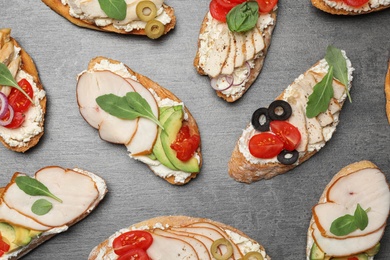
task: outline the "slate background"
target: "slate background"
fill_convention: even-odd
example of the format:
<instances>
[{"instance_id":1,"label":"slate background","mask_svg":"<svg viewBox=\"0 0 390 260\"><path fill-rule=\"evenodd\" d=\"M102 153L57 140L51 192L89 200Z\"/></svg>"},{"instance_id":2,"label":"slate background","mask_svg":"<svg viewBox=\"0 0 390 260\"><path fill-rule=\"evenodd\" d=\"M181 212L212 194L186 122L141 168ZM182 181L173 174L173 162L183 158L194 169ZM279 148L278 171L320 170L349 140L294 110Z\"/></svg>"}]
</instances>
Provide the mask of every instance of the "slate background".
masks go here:
<instances>
[{"instance_id":1,"label":"slate background","mask_svg":"<svg viewBox=\"0 0 390 260\"><path fill-rule=\"evenodd\" d=\"M209 0L186 1L169 0L165 2L174 7L177 15L177 26L172 32L155 42L145 37L117 35L79 28L58 15L40 1L0 0L0 27L12 27L12 34L35 61L48 97L45 134L37 146L23 155L0 147L0 185L6 185L15 171L31 174L43 167L53 165L71 168L78 167L94 172L106 179L110 191L98 208L86 219L32 251L24 259L86 259L92 248L117 230L143 220L162 215L184 215L210 218L236 227L261 243L273 259L305 259L306 235L312 207L333 175L346 165L364 159L373 161L390 177L390 153L389 126L385 113L384 80L390 48L390 10L354 17L340 17L327 14L312 7L308 0L280 1L278 19L269 51L262 73L247 94L236 103L229 104L217 97L209 86L209 80L197 74L192 64L196 51L198 34L201 22L208 9ZM90 127L80 116L75 97L76 75L85 69L90 59L99 55L122 61L135 71L149 77L170 90L183 100L197 120L201 133L204 164L199 176L183 187L173 186L152 174L144 164L129 159L124 146L111 144L100 140L96 130ZM355 69L352 92L353 103L346 103L340 117L341 121L332 139L316 156L290 172L267 181L261 181L249 185L236 182L227 175L227 164L236 141L255 110L261 106L267 106L297 77L325 55L326 47L330 44L345 50ZM390 259L390 233L388 229L382 240L382 249L376 259Z\"/></svg>"}]
</instances>

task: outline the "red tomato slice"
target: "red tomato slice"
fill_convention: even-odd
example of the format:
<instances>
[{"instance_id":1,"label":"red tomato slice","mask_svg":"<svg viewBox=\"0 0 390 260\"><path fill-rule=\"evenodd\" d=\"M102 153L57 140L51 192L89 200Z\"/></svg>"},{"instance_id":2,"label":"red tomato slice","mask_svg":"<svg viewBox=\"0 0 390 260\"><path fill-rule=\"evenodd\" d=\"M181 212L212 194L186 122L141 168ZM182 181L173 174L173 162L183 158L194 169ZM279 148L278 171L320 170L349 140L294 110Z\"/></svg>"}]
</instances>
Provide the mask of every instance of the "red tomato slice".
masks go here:
<instances>
[{"instance_id":1,"label":"red tomato slice","mask_svg":"<svg viewBox=\"0 0 390 260\"><path fill-rule=\"evenodd\" d=\"M138 248L133 248L135 249L130 249L127 253L119 257L118 260L148 260L150 259L145 250Z\"/></svg>"},{"instance_id":2,"label":"red tomato slice","mask_svg":"<svg viewBox=\"0 0 390 260\"><path fill-rule=\"evenodd\" d=\"M0 255L1 257L4 253L9 251L10 247L9 242L8 244L5 240L4 242L4 238L1 237L1 233L0 236Z\"/></svg>"},{"instance_id":3,"label":"red tomato slice","mask_svg":"<svg viewBox=\"0 0 390 260\"><path fill-rule=\"evenodd\" d=\"M246 2L248 0L215 0L220 6L224 8L229 10L230 11L231 9L239 4Z\"/></svg>"},{"instance_id":4,"label":"red tomato slice","mask_svg":"<svg viewBox=\"0 0 390 260\"><path fill-rule=\"evenodd\" d=\"M268 13L272 11L275 6L278 2L278 0L257 0L259 7L259 12L262 13Z\"/></svg>"},{"instance_id":5,"label":"red tomato slice","mask_svg":"<svg viewBox=\"0 0 390 260\"><path fill-rule=\"evenodd\" d=\"M270 127L271 131L277 135L282 141L284 144L284 149L288 151L292 151L296 149L296 148L299 144L301 139L301 135L298 129L293 125L285 121L279 121L275 120L270 122Z\"/></svg>"},{"instance_id":6,"label":"red tomato slice","mask_svg":"<svg viewBox=\"0 0 390 260\"><path fill-rule=\"evenodd\" d=\"M250 153L255 157L263 159L269 159L274 157L278 155L283 149L284 145L281 139L274 134L270 132L264 132L259 134L255 135L249 140L249 145L248 143Z\"/></svg>"},{"instance_id":7,"label":"red tomato slice","mask_svg":"<svg viewBox=\"0 0 390 260\"><path fill-rule=\"evenodd\" d=\"M31 104L31 102L22 92L15 88L12 88L10 93L8 97L8 101L9 103L13 108L15 112L23 112L27 111ZM33 91L32 87L29 82L25 79L23 79L18 82L18 84L32 99L33 97Z\"/></svg>"},{"instance_id":8,"label":"red tomato slice","mask_svg":"<svg viewBox=\"0 0 390 260\"><path fill-rule=\"evenodd\" d=\"M190 136L190 131L189 127L187 125L183 126L182 126L176 138L175 142L171 144L171 148L176 151L176 156L179 160L183 161L187 161L192 158L192 156L199 146L200 142L200 136L198 135L194 135Z\"/></svg>"},{"instance_id":9,"label":"red tomato slice","mask_svg":"<svg viewBox=\"0 0 390 260\"><path fill-rule=\"evenodd\" d=\"M225 8L220 5L219 4L216 0L212 0L209 6L210 12L213 18L222 22L226 22L226 16L230 10L230 9Z\"/></svg>"},{"instance_id":10,"label":"red tomato slice","mask_svg":"<svg viewBox=\"0 0 390 260\"><path fill-rule=\"evenodd\" d=\"M145 250L149 248L153 241L153 237L152 236L149 232L140 230L133 230L135 231L130 231L122 234L113 240L113 245L112 245L115 253L118 255L122 255L126 254L132 250L133 249L138 249ZM133 258L136 259L143 259L141 258ZM130 258L123 258L126 259L132 259Z\"/></svg>"},{"instance_id":11,"label":"red tomato slice","mask_svg":"<svg viewBox=\"0 0 390 260\"><path fill-rule=\"evenodd\" d=\"M368 2L370 0L343 0L344 3L350 6L355 7L360 7Z\"/></svg>"},{"instance_id":12,"label":"red tomato slice","mask_svg":"<svg viewBox=\"0 0 390 260\"><path fill-rule=\"evenodd\" d=\"M4 127L8 128L13 129L17 128L21 126L25 120L25 115L23 113L19 112L15 112L14 114L14 118L12 119L11 123L5 126ZM8 110L2 120L5 121L8 119L10 114Z\"/></svg>"}]
</instances>

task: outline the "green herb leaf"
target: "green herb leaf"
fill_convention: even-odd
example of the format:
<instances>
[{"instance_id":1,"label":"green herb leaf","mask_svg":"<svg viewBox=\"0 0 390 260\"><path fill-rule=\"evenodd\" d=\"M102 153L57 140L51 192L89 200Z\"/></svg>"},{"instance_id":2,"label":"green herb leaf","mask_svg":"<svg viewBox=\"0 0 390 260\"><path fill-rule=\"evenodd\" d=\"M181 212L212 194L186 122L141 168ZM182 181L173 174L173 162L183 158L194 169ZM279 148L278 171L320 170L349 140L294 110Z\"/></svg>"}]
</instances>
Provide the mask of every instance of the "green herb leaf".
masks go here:
<instances>
[{"instance_id":1,"label":"green herb leaf","mask_svg":"<svg viewBox=\"0 0 390 260\"><path fill-rule=\"evenodd\" d=\"M101 8L106 14L108 17L117 20L121 20L125 19L127 10L127 5L125 0L98 0L99 4Z\"/></svg>"},{"instance_id":2,"label":"green herb leaf","mask_svg":"<svg viewBox=\"0 0 390 260\"><path fill-rule=\"evenodd\" d=\"M4 63L0 62L0 87L1 85L13 87L19 90L20 91L34 104L34 102L28 94L19 86L14 78L8 68Z\"/></svg>"},{"instance_id":3,"label":"green herb leaf","mask_svg":"<svg viewBox=\"0 0 390 260\"><path fill-rule=\"evenodd\" d=\"M340 49L337 48L332 46L328 46L327 51L325 57L325 59L329 65L330 66L334 67L334 77L340 81L345 87L346 92L350 102L352 102L349 91L348 90L348 70L346 60L342 53Z\"/></svg>"},{"instance_id":4,"label":"green herb leaf","mask_svg":"<svg viewBox=\"0 0 390 260\"><path fill-rule=\"evenodd\" d=\"M330 230L331 233L337 236L344 236L349 234L357 229L354 216L347 214L334 220L331 225Z\"/></svg>"},{"instance_id":5,"label":"green herb leaf","mask_svg":"<svg viewBox=\"0 0 390 260\"><path fill-rule=\"evenodd\" d=\"M45 199L40 199L36 201L35 201L31 209L34 214L41 216L46 214L51 210L53 206L51 202L50 202Z\"/></svg>"},{"instance_id":6,"label":"green herb leaf","mask_svg":"<svg viewBox=\"0 0 390 260\"><path fill-rule=\"evenodd\" d=\"M355 223L358 229L363 230L367 227L368 223L368 217L367 212L359 205L361 204L357 204L357 207L354 213Z\"/></svg>"},{"instance_id":7,"label":"green herb leaf","mask_svg":"<svg viewBox=\"0 0 390 260\"><path fill-rule=\"evenodd\" d=\"M28 176L20 176L16 177L15 182L19 188L27 194L33 196L46 196L52 198L57 201L62 203L62 200L52 194L46 186L37 180Z\"/></svg>"},{"instance_id":8,"label":"green herb leaf","mask_svg":"<svg viewBox=\"0 0 390 260\"><path fill-rule=\"evenodd\" d=\"M333 88L332 84L333 80L333 68L331 65L328 72L321 81L316 84L313 89L313 93L309 96L306 109L306 114L308 118L315 117L322 112L324 112L328 109L330 101L333 96Z\"/></svg>"},{"instance_id":9,"label":"green herb leaf","mask_svg":"<svg viewBox=\"0 0 390 260\"><path fill-rule=\"evenodd\" d=\"M226 17L229 30L235 32L245 32L250 30L255 27L258 20L259 14L259 7L257 1L249 1L238 5L233 8L229 12Z\"/></svg>"}]
</instances>

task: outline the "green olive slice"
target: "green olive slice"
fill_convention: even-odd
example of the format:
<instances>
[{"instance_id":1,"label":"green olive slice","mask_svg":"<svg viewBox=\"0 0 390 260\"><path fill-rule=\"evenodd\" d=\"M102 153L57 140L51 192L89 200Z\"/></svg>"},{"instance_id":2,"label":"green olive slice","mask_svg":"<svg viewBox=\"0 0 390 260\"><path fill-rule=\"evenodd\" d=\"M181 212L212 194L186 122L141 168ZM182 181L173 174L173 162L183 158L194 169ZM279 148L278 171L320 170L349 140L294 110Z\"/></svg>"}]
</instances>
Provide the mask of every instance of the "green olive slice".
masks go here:
<instances>
[{"instance_id":1,"label":"green olive slice","mask_svg":"<svg viewBox=\"0 0 390 260\"><path fill-rule=\"evenodd\" d=\"M232 256L233 252L233 248L230 242L225 238L221 238L219 239L214 241L212 245L210 250L212 254L213 257L217 260L226 260L230 258ZM226 246L227 252L224 254L223 255L219 254L218 249L219 245L220 247L221 245Z\"/></svg>"},{"instance_id":2,"label":"green olive slice","mask_svg":"<svg viewBox=\"0 0 390 260\"><path fill-rule=\"evenodd\" d=\"M263 255L262 257L261 253L257 252L250 252L246 254L242 259L243 260L255 259L258 260L264 260Z\"/></svg>"},{"instance_id":3,"label":"green olive slice","mask_svg":"<svg viewBox=\"0 0 390 260\"><path fill-rule=\"evenodd\" d=\"M143 21L147 22L155 18L157 14L157 8L155 4L151 1L142 1L138 3L136 7L136 13L138 17L141 21Z\"/></svg>"},{"instance_id":4,"label":"green olive slice","mask_svg":"<svg viewBox=\"0 0 390 260\"><path fill-rule=\"evenodd\" d=\"M152 20L146 23L145 30L147 36L152 39L156 39L163 35L165 30L165 26L160 21L156 20Z\"/></svg>"}]
</instances>

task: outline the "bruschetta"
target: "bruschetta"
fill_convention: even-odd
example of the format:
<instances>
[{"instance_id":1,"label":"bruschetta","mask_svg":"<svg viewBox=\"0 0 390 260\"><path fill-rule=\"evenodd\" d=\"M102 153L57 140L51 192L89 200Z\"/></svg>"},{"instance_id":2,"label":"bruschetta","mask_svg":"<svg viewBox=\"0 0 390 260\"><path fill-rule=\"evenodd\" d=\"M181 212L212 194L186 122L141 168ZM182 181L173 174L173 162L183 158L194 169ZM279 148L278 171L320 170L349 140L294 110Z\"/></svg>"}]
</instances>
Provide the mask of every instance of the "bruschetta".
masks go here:
<instances>
[{"instance_id":1,"label":"bruschetta","mask_svg":"<svg viewBox=\"0 0 390 260\"><path fill-rule=\"evenodd\" d=\"M79 169L66 169L56 166L50 166L41 169L35 173L33 177L18 172L14 174L10 182L6 187L0 189L0 258L5 260L18 259L26 254L36 247L57 234L64 232L70 227L90 214L103 198L107 192L107 188L104 180L95 174Z\"/></svg>"},{"instance_id":2,"label":"bruschetta","mask_svg":"<svg viewBox=\"0 0 390 260\"><path fill-rule=\"evenodd\" d=\"M389 124L390 124L390 58L388 62L388 67L386 76L385 81L385 87L386 105L386 112Z\"/></svg>"},{"instance_id":3,"label":"bruschetta","mask_svg":"<svg viewBox=\"0 0 390 260\"><path fill-rule=\"evenodd\" d=\"M119 259L132 259L132 256L137 254L143 259L197 259L201 260L222 259L254 259L267 260L271 259L267 254L263 246L237 229L227 225L214 221L208 219L183 216L163 216L144 221L118 231L93 249L88 258L90 260Z\"/></svg>"},{"instance_id":4,"label":"bruschetta","mask_svg":"<svg viewBox=\"0 0 390 260\"><path fill-rule=\"evenodd\" d=\"M345 52L329 45L325 59L321 60L300 76L290 85L267 107L261 107L253 113L250 124L246 127L237 142L228 165L228 170L231 177L238 181L249 183L263 179L268 179L280 174L287 172L316 154L331 138L339 122L340 111L348 95L351 87L353 67Z\"/></svg>"},{"instance_id":5,"label":"bruschetta","mask_svg":"<svg viewBox=\"0 0 390 260\"><path fill-rule=\"evenodd\" d=\"M39 78L37 69L32 59L27 53L11 35L11 28L0 29L0 120L0 140L4 146L11 150L18 152L24 152L33 147L38 143L44 132L44 122L46 110L46 95Z\"/></svg>"},{"instance_id":6,"label":"bruschetta","mask_svg":"<svg viewBox=\"0 0 390 260\"><path fill-rule=\"evenodd\" d=\"M317 8L325 12L337 15L356 15L365 14L373 12L382 10L390 7L390 0L311 0L312 4Z\"/></svg>"},{"instance_id":7,"label":"bruschetta","mask_svg":"<svg viewBox=\"0 0 390 260\"><path fill-rule=\"evenodd\" d=\"M194 61L194 66L199 74L209 76L211 87L215 90L217 95L228 102L234 102L243 96L256 79L261 70L271 42L271 38L273 30L276 24L277 8L277 1L266 1L262 0L254 1L240 0L236 1L222 0L211 0L209 11L205 16L201 26L198 41L198 49ZM249 27L241 28L238 23L234 23L240 15L249 16L245 19L254 21ZM252 13L247 10L253 10Z\"/></svg>"},{"instance_id":8,"label":"bruschetta","mask_svg":"<svg viewBox=\"0 0 390 260\"><path fill-rule=\"evenodd\" d=\"M313 216L310 222L310 226L308 230L307 247L307 260L344 259L367 259L372 260L379 251L380 247L380 240L384 233L386 226L390 208L390 194L389 185L384 174L372 163L368 161L361 161L347 166L339 171L331 180L322 194L318 203L312 209Z\"/></svg>"},{"instance_id":9,"label":"bruschetta","mask_svg":"<svg viewBox=\"0 0 390 260\"><path fill-rule=\"evenodd\" d=\"M155 39L167 33L175 27L176 23L176 19L173 8L165 4L163 0L124 0L120 1L98 0L83 1L77 0L41 0L53 10L74 24L81 27L102 31L123 34L145 35L150 38Z\"/></svg>"},{"instance_id":10,"label":"bruschetta","mask_svg":"<svg viewBox=\"0 0 390 260\"><path fill-rule=\"evenodd\" d=\"M143 162L157 175L166 180L171 184L180 185L187 183L199 173L202 162L200 147L200 135L196 121L182 101L169 91L148 78L133 71L121 62L102 57L98 57L91 60L87 70L79 75L76 89L78 105L82 116L92 127L98 129L101 139L109 142L126 145L130 157Z\"/></svg>"}]
</instances>

